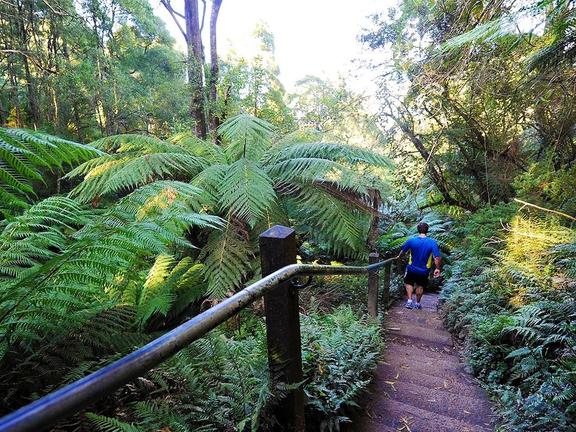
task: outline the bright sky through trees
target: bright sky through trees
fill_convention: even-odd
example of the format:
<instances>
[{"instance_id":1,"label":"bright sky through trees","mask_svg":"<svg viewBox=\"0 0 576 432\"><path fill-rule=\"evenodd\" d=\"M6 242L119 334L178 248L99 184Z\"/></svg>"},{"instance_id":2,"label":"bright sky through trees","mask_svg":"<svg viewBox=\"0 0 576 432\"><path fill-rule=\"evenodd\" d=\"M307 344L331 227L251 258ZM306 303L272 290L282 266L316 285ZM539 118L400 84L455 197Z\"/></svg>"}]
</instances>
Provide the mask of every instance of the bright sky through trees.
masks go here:
<instances>
[{"instance_id":1,"label":"bright sky through trees","mask_svg":"<svg viewBox=\"0 0 576 432\"><path fill-rule=\"evenodd\" d=\"M335 79L341 74L348 77L353 72L352 78L357 75L350 61L362 55L362 48L356 37L368 23L367 16L378 11L385 11L397 2L393 0L356 0L352 2L341 0L295 0L287 2L264 0L225 0L222 5L218 24L219 40L219 54L224 57L230 49L234 49L238 54L248 56L255 51L256 43L252 33L258 22L265 22L275 37L276 57L281 73L280 78L289 91L297 81L307 75L313 75ZM181 35L162 6L157 2L156 13L163 18L172 35L176 38L179 47L185 47ZM366 79L360 78L358 83L349 82L356 90L369 90L370 86Z\"/></svg>"}]
</instances>

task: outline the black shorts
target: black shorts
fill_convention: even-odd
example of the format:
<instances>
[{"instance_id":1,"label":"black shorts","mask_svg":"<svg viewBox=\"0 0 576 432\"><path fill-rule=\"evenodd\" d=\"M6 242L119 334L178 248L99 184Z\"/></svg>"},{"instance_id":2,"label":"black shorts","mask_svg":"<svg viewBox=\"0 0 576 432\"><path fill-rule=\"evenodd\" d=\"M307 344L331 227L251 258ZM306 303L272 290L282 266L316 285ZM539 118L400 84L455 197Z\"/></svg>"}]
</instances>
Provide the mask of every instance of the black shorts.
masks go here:
<instances>
[{"instance_id":1,"label":"black shorts","mask_svg":"<svg viewBox=\"0 0 576 432\"><path fill-rule=\"evenodd\" d=\"M428 275L422 275L410 272L407 271L404 278L404 283L410 285L415 286L413 285L418 285L424 288L426 288L428 284Z\"/></svg>"}]
</instances>

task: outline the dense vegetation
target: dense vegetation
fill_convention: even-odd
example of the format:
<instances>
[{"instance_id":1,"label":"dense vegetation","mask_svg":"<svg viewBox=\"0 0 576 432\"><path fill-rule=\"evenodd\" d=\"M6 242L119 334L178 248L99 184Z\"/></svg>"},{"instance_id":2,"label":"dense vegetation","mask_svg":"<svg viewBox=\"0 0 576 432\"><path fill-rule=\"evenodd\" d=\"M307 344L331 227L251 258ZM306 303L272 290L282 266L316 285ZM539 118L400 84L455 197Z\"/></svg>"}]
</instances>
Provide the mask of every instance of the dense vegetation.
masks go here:
<instances>
[{"instance_id":1,"label":"dense vegetation","mask_svg":"<svg viewBox=\"0 0 576 432\"><path fill-rule=\"evenodd\" d=\"M374 50L390 60L373 67L381 76L381 125L389 134L388 154L398 163L396 187L406 191L387 207L392 220L384 225L380 244L385 248L397 247L424 212L449 258L443 291L445 324L463 342L472 372L480 378L496 401L502 429L516 431L572 431L576 416L576 337L574 251L576 212L574 117L575 79L574 1L466 2L404 1L390 12L373 16L373 27L361 37Z\"/></svg>"},{"instance_id":2,"label":"dense vegetation","mask_svg":"<svg viewBox=\"0 0 576 432\"><path fill-rule=\"evenodd\" d=\"M360 38L373 55L372 73L378 76L377 113L368 113L364 97L351 91L345 80L335 83L307 75L289 95L278 80L273 34L263 25L254 31L261 49L253 58L217 57L216 26L221 0L201 3L210 9L210 57L204 58L199 0L185 0L182 31L188 51L182 55L147 1L14 1L0 2L0 408L2 415L123 356L260 277L257 235L276 223L296 228L300 259L310 262L364 262L371 249L392 257L420 220L428 221L447 261L442 293L444 322L462 344L471 370L493 395L503 431L570 430L576 421L576 144L575 3L568 0L500 1L404 0L388 11L376 11ZM162 430L266 430L274 424L273 407L288 389L268 377L263 312L258 304L140 378L57 426L62 430L141 431ZM304 385L309 428L334 431L349 420L351 410L368 383L384 341L378 324L365 315L365 279L333 276L302 293ZM176 4L161 2L179 24L181 20Z\"/></svg>"}]
</instances>

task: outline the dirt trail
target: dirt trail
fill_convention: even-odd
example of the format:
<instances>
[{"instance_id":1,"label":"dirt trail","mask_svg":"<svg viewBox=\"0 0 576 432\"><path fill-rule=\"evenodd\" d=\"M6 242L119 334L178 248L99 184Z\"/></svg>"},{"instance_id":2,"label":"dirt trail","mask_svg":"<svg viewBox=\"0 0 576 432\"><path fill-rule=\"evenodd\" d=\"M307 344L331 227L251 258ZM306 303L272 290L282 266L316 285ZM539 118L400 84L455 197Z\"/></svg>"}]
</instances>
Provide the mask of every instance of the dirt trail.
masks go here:
<instances>
[{"instance_id":1,"label":"dirt trail","mask_svg":"<svg viewBox=\"0 0 576 432\"><path fill-rule=\"evenodd\" d=\"M379 364L364 415L354 421L353 430L357 432L395 431L416 432L485 432L492 431L491 403L484 392L467 372L452 343L450 335L443 327L437 312L438 295L424 295L422 310L407 310L399 303L390 310L386 322L388 337L384 358Z\"/></svg>"}]
</instances>

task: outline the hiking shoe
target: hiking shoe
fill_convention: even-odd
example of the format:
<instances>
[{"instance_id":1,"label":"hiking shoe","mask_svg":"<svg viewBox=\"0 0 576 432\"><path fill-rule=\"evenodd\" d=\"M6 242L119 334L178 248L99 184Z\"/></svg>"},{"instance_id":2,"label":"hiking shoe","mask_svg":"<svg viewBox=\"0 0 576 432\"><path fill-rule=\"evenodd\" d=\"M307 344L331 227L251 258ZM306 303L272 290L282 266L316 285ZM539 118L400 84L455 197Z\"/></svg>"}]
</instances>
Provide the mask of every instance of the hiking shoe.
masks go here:
<instances>
[{"instance_id":1,"label":"hiking shoe","mask_svg":"<svg viewBox=\"0 0 576 432\"><path fill-rule=\"evenodd\" d=\"M412 308L414 309L418 309L418 310L422 309L422 305L420 303L416 303Z\"/></svg>"},{"instance_id":2,"label":"hiking shoe","mask_svg":"<svg viewBox=\"0 0 576 432\"><path fill-rule=\"evenodd\" d=\"M405 308L409 309L413 309L414 307L414 303L412 302L406 302L405 307Z\"/></svg>"}]
</instances>

